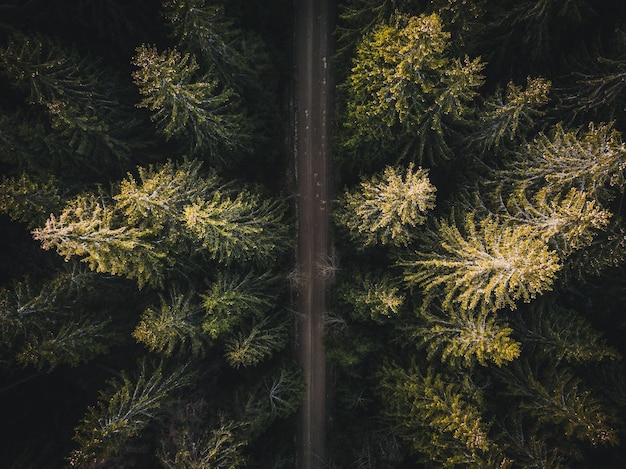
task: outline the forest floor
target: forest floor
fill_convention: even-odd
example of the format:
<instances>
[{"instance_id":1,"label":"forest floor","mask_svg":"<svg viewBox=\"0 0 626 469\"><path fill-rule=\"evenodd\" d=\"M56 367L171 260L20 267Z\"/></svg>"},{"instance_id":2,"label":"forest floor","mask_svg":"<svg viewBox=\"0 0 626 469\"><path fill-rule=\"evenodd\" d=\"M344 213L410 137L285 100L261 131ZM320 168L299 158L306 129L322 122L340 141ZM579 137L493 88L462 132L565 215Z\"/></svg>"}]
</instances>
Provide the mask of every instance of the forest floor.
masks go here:
<instances>
[{"instance_id":1,"label":"forest floor","mask_svg":"<svg viewBox=\"0 0 626 469\"><path fill-rule=\"evenodd\" d=\"M297 260L300 283L298 299L299 305L299 319L297 329L300 361L305 374L307 386L302 406L298 439L298 468L303 469L327 468L326 441L327 406L326 365L323 343L324 321L328 275L329 213L330 206L328 169L329 165L330 130L327 124L332 113L330 105L329 47L331 30L328 0L301 0L296 2L296 29L295 33L296 61L296 114L295 129L296 173L298 188L298 237Z\"/></svg>"}]
</instances>

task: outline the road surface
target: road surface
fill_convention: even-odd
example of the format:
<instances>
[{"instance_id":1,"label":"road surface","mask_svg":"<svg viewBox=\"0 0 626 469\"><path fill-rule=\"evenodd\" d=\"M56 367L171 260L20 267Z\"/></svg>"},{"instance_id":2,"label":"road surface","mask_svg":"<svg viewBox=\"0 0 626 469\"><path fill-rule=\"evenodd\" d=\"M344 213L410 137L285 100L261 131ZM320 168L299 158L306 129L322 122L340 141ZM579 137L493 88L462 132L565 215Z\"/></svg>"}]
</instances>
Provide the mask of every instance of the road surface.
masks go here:
<instances>
[{"instance_id":1,"label":"road surface","mask_svg":"<svg viewBox=\"0 0 626 469\"><path fill-rule=\"evenodd\" d=\"M298 194L298 237L297 260L299 280L297 336L300 361L306 377L307 387L302 406L298 434L298 469L314 469L327 467L326 436L327 411L326 396L326 365L323 345L324 319L326 308L326 280L323 267L328 255L328 213L330 206L328 176L330 137L329 119L332 114L330 106L330 73L329 69L330 47L330 6L332 2L328 0L296 0L295 51L296 70L295 101L296 106L295 127L295 153Z\"/></svg>"}]
</instances>

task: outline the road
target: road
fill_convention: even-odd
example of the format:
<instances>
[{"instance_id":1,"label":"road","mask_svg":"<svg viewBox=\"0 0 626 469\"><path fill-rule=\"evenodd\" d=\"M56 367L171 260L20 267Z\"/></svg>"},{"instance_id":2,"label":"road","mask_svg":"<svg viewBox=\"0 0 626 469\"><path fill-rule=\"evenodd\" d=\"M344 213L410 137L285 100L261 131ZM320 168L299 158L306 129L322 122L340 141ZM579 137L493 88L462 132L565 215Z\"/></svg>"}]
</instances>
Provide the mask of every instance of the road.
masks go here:
<instances>
[{"instance_id":1,"label":"road","mask_svg":"<svg viewBox=\"0 0 626 469\"><path fill-rule=\"evenodd\" d=\"M329 118L332 114L330 103L331 80L329 67L330 49L330 7L332 2L328 0L295 0L296 19L295 34L296 73L295 100L296 107L295 126L295 152L298 195L298 237L297 260L299 279L297 337L300 361L306 377L307 386L301 410L298 436L298 469L314 469L327 467L326 434L327 413L326 392L326 365L323 341L327 283L323 268L324 260L328 258L329 210L330 206L328 177L330 136Z\"/></svg>"}]
</instances>

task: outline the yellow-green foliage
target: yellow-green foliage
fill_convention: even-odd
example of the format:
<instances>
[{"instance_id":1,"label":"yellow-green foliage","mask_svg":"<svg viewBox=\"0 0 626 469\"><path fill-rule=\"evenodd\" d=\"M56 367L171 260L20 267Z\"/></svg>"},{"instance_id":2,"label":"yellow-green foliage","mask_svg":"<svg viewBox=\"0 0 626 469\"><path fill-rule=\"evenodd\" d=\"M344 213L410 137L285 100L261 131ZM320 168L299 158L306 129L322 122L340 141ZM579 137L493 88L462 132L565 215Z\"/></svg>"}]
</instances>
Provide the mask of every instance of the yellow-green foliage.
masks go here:
<instances>
[{"instance_id":1,"label":"yellow-green foliage","mask_svg":"<svg viewBox=\"0 0 626 469\"><path fill-rule=\"evenodd\" d=\"M500 366L519 357L520 353L520 344L511 337L512 330L509 326L498 321L494 315L479 311L454 308L447 311L440 311L436 313L426 312L421 313L426 322L419 326L415 332L417 339L427 347L429 357L440 356L442 360L451 364L469 367L473 366L476 362L484 366L490 362Z\"/></svg>"},{"instance_id":2,"label":"yellow-green foliage","mask_svg":"<svg viewBox=\"0 0 626 469\"><path fill-rule=\"evenodd\" d=\"M573 188L565 193L554 193L549 185L539 190L529 201L526 191L523 187L513 193L507 202L507 207L511 215L519 221L535 226L542 234L543 238L547 241L551 241L563 258L574 250L590 245L598 232L607 228L612 214L608 211L602 208L596 200L590 198L587 193Z\"/></svg>"},{"instance_id":3,"label":"yellow-green foliage","mask_svg":"<svg viewBox=\"0 0 626 469\"><path fill-rule=\"evenodd\" d=\"M475 141L485 150L498 149L502 143L513 140L518 134L534 125L535 119L544 114L538 109L547 103L551 82L545 79L528 77L526 88L523 89L512 82L508 82L504 95L500 90L485 103L485 109L480 116L480 129Z\"/></svg>"},{"instance_id":4,"label":"yellow-green foliage","mask_svg":"<svg viewBox=\"0 0 626 469\"><path fill-rule=\"evenodd\" d=\"M194 292L182 294L175 290L170 293L171 298L168 302L162 297L160 307L151 306L145 310L133 333L136 340L147 346L150 351L161 353L166 356L170 356L181 349L190 351L192 355L199 355L204 352L205 344L202 335L202 331L198 321L198 314L203 309L198 305L193 303Z\"/></svg>"},{"instance_id":5,"label":"yellow-green foliage","mask_svg":"<svg viewBox=\"0 0 626 469\"><path fill-rule=\"evenodd\" d=\"M417 225L423 224L426 220L425 213L434 208L436 188L429 182L428 171L420 168L415 169L411 163L405 171L398 168L387 167L381 176L374 175L368 180L361 181L359 189L346 192L341 202L342 206L337 217L338 222L348 228L352 237L362 242L365 246L379 243L385 245L390 244L398 246L408 244L414 236L413 231Z\"/></svg>"},{"instance_id":6,"label":"yellow-green foliage","mask_svg":"<svg viewBox=\"0 0 626 469\"><path fill-rule=\"evenodd\" d=\"M58 217L52 214L44 227L33 230L33 237L41 242L44 249L54 249L67 260L78 255L94 271L124 276L136 280L140 286L159 283L162 277L162 270L168 262L165 253L148 240L152 233L134 227L120 226L114 210L95 195L88 194L79 196L70 201Z\"/></svg>"},{"instance_id":7,"label":"yellow-green foliage","mask_svg":"<svg viewBox=\"0 0 626 469\"><path fill-rule=\"evenodd\" d=\"M241 123L241 116L232 110L238 99L236 94L231 89L222 89L218 81L206 76L198 76L199 66L194 57L174 50L167 50L160 55L155 47L143 45L137 49L133 64L140 68L133 73L134 80L143 98L139 105L153 111L152 118L163 133L168 139L172 137L188 139L191 153L197 153L207 149L217 158L221 158L220 151L240 147L242 142L246 140Z\"/></svg>"},{"instance_id":8,"label":"yellow-green foliage","mask_svg":"<svg viewBox=\"0 0 626 469\"><path fill-rule=\"evenodd\" d=\"M613 128L612 124L591 124L587 130L569 130L559 124L552 128L550 134L541 134L517 154L516 160L512 162L509 175L518 181L528 181L542 187L546 182L553 192L567 191L573 188L587 192L591 198L606 195L607 186L623 187L625 183L624 174L626 167L626 146L623 142L620 133Z\"/></svg>"},{"instance_id":9,"label":"yellow-green foliage","mask_svg":"<svg viewBox=\"0 0 626 469\"><path fill-rule=\"evenodd\" d=\"M424 375L420 370L413 368L405 370L395 366L383 370L383 382L381 390L386 407L385 411L396 429L397 434L403 437L412 447L417 452L439 467L451 468L456 467L506 467L504 460L499 461L504 465L488 465L493 453L501 453L489 436L490 425L484 421L481 411L483 400L481 394L468 382L446 379L431 369Z\"/></svg>"},{"instance_id":10,"label":"yellow-green foliage","mask_svg":"<svg viewBox=\"0 0 626 469\"><path fill-rule=\"evenodd\" d=\"M438 232L434 236L437 240L432 252L416 252L416 260L401 262L405 269L405 280L411 285L420 285L429 297L441 296L444 309L459 308L469 310L477 307L485 311L493 311L506 307L515 308L518 300L528 302L542 292L550 290L557 273L562 268L557 254L549 249L539 230L529 225L512 225L501 222L498 218L490 216L477 223L474 212L469 212L460 228L443 220L438 223Z\"/></svg>"},{"instance_id":11,"label":"yellow-green foliage","mask_svg":"<svg viewBox=\"0 0 626 469\"><path fill-rule=\"evenodd\" d=\"M447 147L444 138L446 123L457 121L468 112L468 104L474 97L483 80L481 73L483 66L479 59L456 59L450 56L449 33L445 32L440 17L435 14L415 16L396 15L388 24L381 24L365 37L358 47L354 66L348 79L348 112L345 126L351 130L351 138L347 139L346 146L368 151L368 142L377 142L384 148L394 148L398 134L418 140L417 152L420 159L426 153L429 159L446 157Z\"/></svg>"}]
</instances>

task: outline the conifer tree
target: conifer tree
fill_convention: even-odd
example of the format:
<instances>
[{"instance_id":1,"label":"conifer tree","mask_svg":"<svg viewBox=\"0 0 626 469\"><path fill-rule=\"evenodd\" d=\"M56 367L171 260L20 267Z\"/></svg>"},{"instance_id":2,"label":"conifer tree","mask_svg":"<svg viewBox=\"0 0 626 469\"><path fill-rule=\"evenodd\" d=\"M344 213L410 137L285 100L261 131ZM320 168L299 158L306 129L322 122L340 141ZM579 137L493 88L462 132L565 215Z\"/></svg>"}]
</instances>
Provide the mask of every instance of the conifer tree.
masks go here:
<instances>
[{"instance_id":1,"label":"conifer tree","mask_svg":"<svg viewBox=\"0 0 626 469\"><path fill-rule=\"evenodd\" d=\"M144 98L138 105L153 111L152 117L158 128L167 139L174 138L182 142L188 142L189 146L186 150L192 154L208 153L214 163L229 165L228 156L246 147L248 138L243 116L239 110L238 97L232 89L224 88L217 79L199 74L199 67L195 58L188 53L184 55L174 49L159 53L155 47L143 45L137 49L133 64L139 68L133 74L134 80Z\"/></svg>"},{"instance_id":2,"label":"conifer tree","mask_svg":"<svg viewBox=\"0 0 626 469\"><path fill-rule=\"evenodd\" d=\"M440 467L466 467L470 468L491 467L507 467L510 463L489 435L490 425L484 419L481 412L483 398L478 390L467 381L450 381L430 368L425 375L413 365L408 371L396 366L384 369L381 391L384 395L385 413L393 422L397 431L425 461Z\"/></svg>"},{"instance_id":3,"label":"conifer tree","mask_svg":"<svg viewBox=\"0 0 626 469\"><path fill-rule=\"evenodd\" d=\"M74 257L79 257L94 271L118 275L137 280L140 287L146 284L156 285L162 281L165 267L172 261L166 257L166 251L158 250L159 246L151 242L149 231L121 225L113 208L103 198L90 194L79 196L69 202L59 216L51 215L44 227L33 230L34 239L41 241L43 249L55 249L66 261Z\"/></svg>"},{"instance_id":4,"label":"conifer tree","mask_svg":"<svg viewBox=\"0 0 626 469\"><path fill-rule=\"evenodd\" d=\"M481 74L483 66L479 59L459 59L451 57L449 39L450 35L443 28L441 20L436 14L413 17L396 15L389 24L380 25L365 37L359 46L352 71L348 79L347 114L344 124L345 135L342 139L342 147L360 161L369 162L381 157L398 158L414 152L417 161L439 161L450 157L449 139L454 125L458 125L470 112L470 104L483 80Z\"/></svg>"},{"instance_id":5,"label":"conifer tree","mask_svg":"<svg viewBox=\"0 0 626 469\"><path fill-rule=\"evenodd\" d=\"M144 361L139 363L139 367L134 374L122 373L121 379L109 381L109 390L101 392L96 406L89 408L84 418L76 428L75 440L79 447L68 458L69 466L83 468L97 461L104 462L122 452L129 441L137 436L158 418L164 407L173 401L175 392L189 383L189 371L183 367L170 372L163 369L163 364L151 366Z\"/></svg>"},{"instance_id":6,"label":"conifer tree","mask_svg":"<svg viewBox=\"0 0 626 469\"><path fill-rule=\"evenodd\" d=\"M186 352L196 356L202 355L205 351L207 344L200 325L199 313L203 310L200 305L193 302L196 300L194 292L180 293L177 289L173 289L168 300L162 297L160 305L148 307L143 314L133 333L136 340L147 346L150 351L160 353L166 356L171 356L176 352L181 354Z\"/></svg>"},{"instance_id":7,"label":"conifer tree","mask_svg":"<svg viewBox=\"0 0 626 469\"><path fill-rule=\"evenodd\" d=\"M13 220L25 223L31 229L44 224L50 214L59 211L62 207L62 201L57 182L53 176L46 181L39 180L23 173L18 177L4 177L0 183L0 212L8 214Z\"/></svg>"},{"instance_id":8,"label":"conifer tree","mask_svg":"<svg viewBox=\"0 0 626 469\"><path fill-rule=\"evenodd\" d=\"M239 329L226 343L225 347L226 351L225 355L226 359L230 365L236 368L256 365L266 358L272 355L276 352L284 348L287 342L287 334L288 328L284 318L278 317L266 317L260 320L255 320L248 324L242 325Z\"/></svg>"},{"instance_id":9,"label":"conifer tree","mask_svg":"<svg viewBox=\"0 0 626 469\"><path fill-rule=\"evenodd\" d=\"M357 271L348 273L345 280L337 286L336 292L342 308L346 309L349 316L357 321L372 320L378 323L385 323L399 315L406 301L406 295L402 292L394 279L388 275L376 275L370 271L364 274Z\"/></svg>"},{"instance_id":10,"label":"conifer tree","mask_svg":"<svg viewBox=\"0 0 626 469\"><path fill-rule=\"evenodd\" d=\"M481 221L475 220L475 212L470 212L458 227L454 222L438 221L436 232L430 233L430 251L415 252L415 259L402 261L401 265L405 267L404 278L408 284L421 286L428 298L441 297L442 305L445 310L457 308L468 310L478 308L483 311L495 311L503 307L515 308L518 301L528 302L539 294L551 289L557 273L562 266L556 253L549 249L540 232L530 225L510 225L491 215Z\"/></svg>"},{"instance_id":11,"label":"conifer tree","mask_svg":"<svg viewBox=\"0 0 626 469\"><path fill-rule=\"evenodd\" d=\"M539 348L538 353L548 356L557 364L563 361L570 363L594 363L605 359L610 360L617 360L621 358L619 352L609 345L600 332L593 328L589 321L578 312L559 303L553 295L548 295L533 302L521 310L515 315L511 324L515 329L515 335L523 342L524 346L532 350Z\"/></svg>"},{"instance_id":12,"label":"conifer tree","mask_svg":"<svg viewBox=\"0 0 626 469\"><path fill-rule=\"evenodd\" d=\"M521 344L512 338L513 329L497 319L494 315L478 310L466 310L458 308L453 308L447 311L436 311L432 305L428 311L424 311L420 315L424 322L420 323L413 332L420 345L425 346L431 359L435 357L440 357L442 361L453 366L473 367L476 363L485 366L490 362L499 366L519 358Z\"/></svg>"},{"instance_id":13,"label":"conifer tree","mask_svg":"<svg viewBox=\"0 0 626 469\"><path fill-rule=\"evenodd\" d=\"M0 289L0 344L2 360L6 366L11 367L18 364L24 367L32 365L41 370L51 371L61 365L77 366L107 352L111 346L122 342L121 329L112 325L111 312L107 310L107 303L98 298L98 293L113 293L107 286L107 279L93 273L75 268L60 271L40 285L28 280L14 283L11 289ZM109 303L108 308L115 309L115 303Z\"/></svg>"},{"instance_id":14,"label":"conifer tree","mask_svg":"<svg viewBox=\"0 0 626 469\"><path fill-rule=\"evenodd\" d=\"M581 379L576 377L565 367L556 367L539 359L535 365L526 360L518 360L500 371L511 396L519 398L521 410L534 418L545 430L550 429L566 437L586 442L594 446L612 446L618 444L618 433L615 427L615 417L603 406L601 402L583 383Z\"/></svg>"},{"instance_id":15,"label":"conifer tree","mask_svg":"<svg viewBox=\"0 0 626 469\"><path fill-rule=\"evenodd\" d=\"M143 139L145 132L140 129L141 120L125 104L128 100L126 88L113 72L103 67L93 58L80 56L75 48L68 48L42 35L25 35L17 32L10 37L7 45L0 50L0 62L2 73L17 90L24 95L26 104L45 120L39 122L45 129L38 129L38 125L17 134L17 143L33 150L22 153L32 159L25 164L39 166L42 162L31 160L37 157L41 160L38 150L42 150L49 155L49 160L58 160L57 164L43 164L44 168L54 168L72 171L74 164L81 163L83 172L101 173L106 170L117 169L130 158L131 152L145 146ZM35 121L34 116L30 116L30 121Z\"/></svg>"},{"instance_id":16,"label":"conifer tree","mask_svg":"<svg viewBox=\"0 0 626 469\"><path fill-rule=\"evenodd\" d=\"M164 468L171 469L203 468L212 468L235 469L242 467L247 463L243 451L247 442L240 437L240 424L233 421L220 420L219 426L207 429L194 429L187 427L177 429L174 438L175 454L163 450L159 455L159 459Z\"/></svg>"},{"instance_id":17,"label":"conifer tree","mask_svg":"<svg viewBox=\"0 0 626 469\"><path fill-rule=\"evenodd\" d=\"M626 154L626 147L619 132L613 128L612 124L592 124L585 130L568 130L561 123L554 126L548 134L542 133L526 146L522 148L510 164L510 168L500 175L518 184L523 180L537 187L546 187L553 193L570 190L574 188L587 193L590 198L599 198L604 199L610 196L610 187L620 188L624 186L624 173Z\"/></svg>"},{"instance_id":18,"label":"conifer tree","mask_svg":"<svg viewBox=\"0 0 626 469\"><path fill-rule=\"evenodd\" d=\"M202 322L202 330L214 339L230 334L234 328L248 318L263 318L277 302L277 297L275 293L277 279L268 273L262 274L250 272L244 276L227 272L220 272L206 290L200 295L205 313Z\"/></svg>"},{"instance_id":19,"label":"conifer tree","mask_svg":"<svg viewBox=\"0 0 626 469\"><path fill-rule=\"evenodd\" d=\"M426 222L426 212L434 208L436 188L428 180L428 171L420 168L415 169L412 162L405 171L387 166L381 176L373 176L367 180L363 180L357 190L347 191L340 203L341 207L337 219L338 223L348 228L352 238L362 242L364 246L376 244L407 245L414 237L415 227Z\"/></svg>"},{"instance_id":20,"label":"conifer tree","mask_svg":"<svg viewBox=\"0 0 626 469\"><path fill-rule=\"evenodd\" d=\"M528 77L525 90L511 82L506 85L506 90L498 89L495 94L485 101L484 108L479 116L479 129L472 137L470 141L472 145L476 145L483 151L497 150L511 142L525 136L535 125L537 119L543 115L542 107L547 103L551 82L545 79Z\"/></svg>"}]
</instances>

